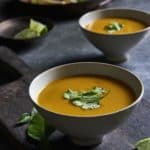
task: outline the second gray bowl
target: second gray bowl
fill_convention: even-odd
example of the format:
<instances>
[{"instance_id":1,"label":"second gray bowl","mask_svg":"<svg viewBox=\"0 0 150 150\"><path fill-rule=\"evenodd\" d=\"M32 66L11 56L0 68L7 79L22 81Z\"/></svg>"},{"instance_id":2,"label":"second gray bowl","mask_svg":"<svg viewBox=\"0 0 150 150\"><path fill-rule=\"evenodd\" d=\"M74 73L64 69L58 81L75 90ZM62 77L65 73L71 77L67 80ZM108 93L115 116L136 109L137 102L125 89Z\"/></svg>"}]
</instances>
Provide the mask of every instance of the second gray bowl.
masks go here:
<instances>
[{"instance_id":1,"label":"second gray bowl","mask_svg":"<svg viewBox=\"0 0 150 150\"><path fill-rule=\"evenodd\" d=\"M127 55L128 51L143 39L149 30L150 28L150 14L147 12L139 11L141 10L129 9L118 8L116 9L109 9L90 11L92 12L87 13L80 18L79 23L80 26L84 34L91 43L97 48L102 51L107 58L108 59L114 62L119 62L127 60ZM98 19L102 18L106 18L107 17L111 17L128 18L132 19L137 20L146 24L148 26L145 28L137 32L126 34L112 35L114 34L105 34L97 33L90 31L85 28L87 24L88 24Z\"/></svg>"}]
</instances>

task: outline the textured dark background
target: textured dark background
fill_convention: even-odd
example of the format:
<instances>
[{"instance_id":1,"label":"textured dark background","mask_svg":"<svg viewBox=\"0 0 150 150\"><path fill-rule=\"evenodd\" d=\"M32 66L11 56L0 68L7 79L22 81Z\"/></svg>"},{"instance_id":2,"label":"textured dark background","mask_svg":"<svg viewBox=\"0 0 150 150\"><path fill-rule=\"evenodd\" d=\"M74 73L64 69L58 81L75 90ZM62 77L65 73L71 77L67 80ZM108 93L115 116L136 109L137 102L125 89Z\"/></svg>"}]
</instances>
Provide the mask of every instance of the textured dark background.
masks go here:
<instances>
[{"instance_id":1,"label":"textured dark background","mask_svg":"<svg viewBox=\"0 0 150 150\"><path fill-rule=\"evenodd\" d=\"M78 61L93 60L101 62L107 62L103 57L102 53L92 46L86 39L81 32L78 23L78 19L76 18L74 19L70 19L62 21L62 19L58 21L54 20L55 26L48 37L43 44L37 47L31 49L20 51L16 51L19 57L25 61L32 69L40 72L53 66L58 65L64 63ZM139 76L143 80L145 88L144 100L150 101L150 94L149 90L150 84L150 36L148 36L143 42L133 49L130 53L130 58L128 61L121 64L120 65L131 70ZM150 0L113 0L107 7L111 8L114 7L119 7L136 8L147 11L150 11ZM14 10L15 5L12 1L14 0L0 0L0 19L2 20L10 17L17 16L22 16L26 14L20 11ZM12 149L12 146L8 144L7 140L0 134L0 150Z\"/></svg>"}]
</instances>

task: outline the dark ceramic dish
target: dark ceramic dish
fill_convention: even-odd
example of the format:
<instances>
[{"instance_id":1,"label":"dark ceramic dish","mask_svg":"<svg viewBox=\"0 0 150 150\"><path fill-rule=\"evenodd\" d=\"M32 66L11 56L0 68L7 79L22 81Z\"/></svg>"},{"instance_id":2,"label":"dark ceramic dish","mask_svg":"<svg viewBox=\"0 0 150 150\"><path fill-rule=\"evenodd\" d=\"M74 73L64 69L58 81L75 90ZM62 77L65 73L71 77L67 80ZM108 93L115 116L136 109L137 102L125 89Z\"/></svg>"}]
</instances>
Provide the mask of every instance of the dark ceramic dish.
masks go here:
<instances>
[{"instance_id":1,"label":"dark ceramic dish","mask_svg":"<svg viewBox=\"0 0 150 150\"><path fill-rule=\"evenodd\" d=\"M0 25L0 45L6 46L17 50L20 49L22 49L38 45L39 44L48 36L49 32L53 27L53 26L52 22L48 19L44 18L32 17L27 16L29 17L21 17L9 19L1 22ZM22 30L28 27L31 18L36 20L46 25L47 25L48 29L48 33L45 34L39 37L28 39L18 39L14 38L15 35Z\"/></svg>"},{"instance_id":2,"label":"dark ceramic dish","mask_svg":"<svg viewBox=\"0 0 150 150\"><path fill-rule=\"evenodd\" d=\"M38 10L42 10L40 12L45 14L46 15L61 16L65 17L63 16L72 16L70 17L74 16L77 16L82 14L86 12L99 6L100 7L101 7L107 4L113 0L88 0L85 2L76 3L62 4L54 4L46 5L32 4L28 2L26 2L22 0L17 0L23 5L24 5L25 8L29 8L27 9L32 11L35 10L37 10L35 11L33 12L38 12L37 11Z\"/></svg>"}]
</instances>

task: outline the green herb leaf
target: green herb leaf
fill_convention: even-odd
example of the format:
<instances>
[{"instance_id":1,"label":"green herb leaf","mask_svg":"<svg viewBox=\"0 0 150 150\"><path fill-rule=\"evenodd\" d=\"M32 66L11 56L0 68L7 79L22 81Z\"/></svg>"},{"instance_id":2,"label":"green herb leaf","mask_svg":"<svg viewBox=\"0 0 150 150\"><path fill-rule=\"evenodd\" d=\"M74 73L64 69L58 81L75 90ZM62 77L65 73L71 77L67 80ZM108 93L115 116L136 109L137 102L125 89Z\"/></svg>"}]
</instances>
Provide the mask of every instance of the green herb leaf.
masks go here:
<instances>
[{"instance_id":1,"label":"green herb leaf","mask_svg":"<svg viewBox=\"0 0 150 150\"><path fill-rule=\"evenodd\" d=\"M27 129L27 135L33 139L38 140L36 141L41 141L45 136L45 125L44 120L39 114L35 114L32 119Z\"/></svg>"},{"instance_id":2,"label":"green herb leaf","mask_svg":"<svg viewBox=\"0 0 150 150\"><path fill-rule=\"evenodd\" d=\"M72 103L77 106L81 107L81 108L86 110L89 109L94 109L100 107L99 103L96 102L90 103L83 102L78 100L79 101L75 100L77 101L73 101Z\"/></svg>"},{"instance_id":3,"label":"green herb leaf","mask_svg":"<svg viewBox=\"0 0 150 150\"><path fill-rule=\"evenodd\" d=\"M146 138L139 141L135 144L135 148L138 150L150 150L150 137L148 138Z\"/></svg>"},{"instance_id":4,"label":"green herb leaf","mask_svg":"<svg viewBox=\"0 0 150 150\"><path fill-rule=\"evenodd\" d=\"M30 113L23 113L20 117L17 123L16 122L17 125L22 124L29 123L31 121L31 117Z\"/></svg>"},{"instance_id":5,"label":"green herb leaf","mask_svg":"<svg viewBox=\"0 0 150 150\"><path fill-rule=\"evenodd\" d=\"M120 31L123 27L124 25L121 24L117 22L112 22L112 23L107 25L104 27L107 32L112 33L118 31Z\"/></svg>"},{"instance_id":6,"label":"green herb leaf","mask_svg":"<svg viewBox=\"0 0 150 150\"><path fill-rule=\"evenodd\" d=\"M82 108L83 109L94 109L100 107L100 100L107 95L109 91L103 88L95 87L90 90L86 91L74 91L70 89L67 90L64 94L64 98L71 101L70 102L75 105Z\"/></svg>"},{"instance_id":7,"label":"green herb leaf","mask_svg":"<svg viewBox=\"0 0 150 150\"><path fill-rule=\"evenodd\" d=\"M35 116L38 112L33 106L31 113L31 117Z\"/></svg>"},{"instance_id":8,"label":"green herb leaf","mask_svg":"<svg viewBox=\"0 0 150 150\"><path fill-rule=\"evenodd\" d=\"M33 139L34 140L38 141L42 141L46 139L53 131L54 133L54 128L51 127L47 122L39 113L34 107L31 112L32 113L26 113L22 114L18 122L17 121L17 125L26 124L24 123L28 124L27 129L27 136Z\"/></svg>"}]
</instances>

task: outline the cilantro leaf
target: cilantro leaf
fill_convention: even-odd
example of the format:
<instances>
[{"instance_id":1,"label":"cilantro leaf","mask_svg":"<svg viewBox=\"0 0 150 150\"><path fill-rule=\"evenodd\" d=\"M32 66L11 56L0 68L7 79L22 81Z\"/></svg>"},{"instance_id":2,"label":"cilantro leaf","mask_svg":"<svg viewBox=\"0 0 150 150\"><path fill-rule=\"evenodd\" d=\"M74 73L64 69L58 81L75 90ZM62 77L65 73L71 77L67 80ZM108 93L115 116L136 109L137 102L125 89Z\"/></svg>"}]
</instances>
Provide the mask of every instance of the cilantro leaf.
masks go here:
<instances>
[{"instance_id":1,"label":"cilantro leaf","mask_svg":"<svg viewBox=\"0 0 150 150\"><path fill-rule=\"evenodd\" d=\"M112 33L118 31L120 31L124 26L124 25L117 22L113 22L109 24L104 27L107 32Z\"/></svg>"},{"instance_id":2,"label":"cilantro leaf","mask_svg":"<svg viewBox=\"0 0 150 150\"><path fill-rule=\"evenodd\" d=\"M103 88L95 87L90 90L84 91L74 91L70 89L67 90L64 94L64 99L70 100L70 102L76 106L77 106L83 109L94 109L100 107L100 100L107 95L108 92L109 91Z\"/></svg>"}]
</instances>

